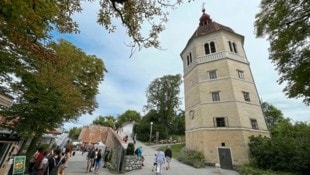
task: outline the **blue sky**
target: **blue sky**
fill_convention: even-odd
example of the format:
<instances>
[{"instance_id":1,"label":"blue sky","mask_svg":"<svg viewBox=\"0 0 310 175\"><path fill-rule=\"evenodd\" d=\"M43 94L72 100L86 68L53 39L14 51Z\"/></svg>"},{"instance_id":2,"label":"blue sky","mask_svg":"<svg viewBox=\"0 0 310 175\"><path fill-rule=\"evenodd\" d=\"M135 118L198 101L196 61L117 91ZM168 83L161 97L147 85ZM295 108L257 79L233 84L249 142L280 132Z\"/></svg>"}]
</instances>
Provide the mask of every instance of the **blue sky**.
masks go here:
<instances>
[{"instance_id":1,"label":"blue sky","mask_svg":"<svg viewBox=\"0 0 310 175\"><path fill-rule=\"evenodd\" d=\"M90 115L85 115L80 117L79 121L72 123L66 123L64 128L70 128L74 126L81 126L90 124L97 116L101 115L105 116L110 115L117 116L129 109L138 111L143 115L143 107L146 103L146 90L149 84L155 79L167 75L183 74L183 69L180 54L184 48L188 40L198 26L203 2L205 2L206 13L210 15L212 20L231 28L237 33L245 36L245 40L244 47L246 52L258 91L260 98L264 101L273 105L282 111L285 117L289 117L294 121L310 121L310 112L309 107L302 103L302 99L287 99L282 91L284 86L278 85L276 81L279 77L272 63L268 58L268 52L269 42L264 38L255 38L254 29L255 14L259 12L259 0L244 1L244 0L196 0L189 3L187 1L176 9L170 12L169 19L166 25L165 31L161 33L159 38L163 50L148 48L135 53L131 58L129 58L131 49L126 46L130 41L122 25L117 25L117 30L113 33L109 33L101 26L96 23L96 15L98 11L98 2L83 4L84 11L80 14L76 14L74 18L78 23L80 28L81 34L56 36L67 39L85 52L90 55L96 55L103 59L108 72L100 86L100 94L96 95L100 107ZM180 96L183 100L183 85L182 83ZM115 20L115 24L120 24L118 20ZM184 105L180 106L184 111Z\"/></svg>"}]
</instances>

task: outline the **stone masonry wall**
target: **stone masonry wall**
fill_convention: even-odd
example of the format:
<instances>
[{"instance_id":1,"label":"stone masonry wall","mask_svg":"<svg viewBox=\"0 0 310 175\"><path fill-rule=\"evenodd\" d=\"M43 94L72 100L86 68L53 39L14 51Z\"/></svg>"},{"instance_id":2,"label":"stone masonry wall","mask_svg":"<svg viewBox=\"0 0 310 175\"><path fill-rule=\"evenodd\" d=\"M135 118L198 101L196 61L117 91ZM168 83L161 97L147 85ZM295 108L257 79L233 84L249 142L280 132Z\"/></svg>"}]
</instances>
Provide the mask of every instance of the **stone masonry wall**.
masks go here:
<instances>
[{"instance_id":1,"label":"stone masonry wall","mask_svg":"<svg viewBox=\"0 0 310 175\"><path fill-rule=\"evenodd\" d=\"M129 155L125 156L124 155L123 166L122 170L126 172L138 169L141 169L142 167L142 163L141 159L136 156L132 155L128 156Z\"/></svg>"}]
</instances>

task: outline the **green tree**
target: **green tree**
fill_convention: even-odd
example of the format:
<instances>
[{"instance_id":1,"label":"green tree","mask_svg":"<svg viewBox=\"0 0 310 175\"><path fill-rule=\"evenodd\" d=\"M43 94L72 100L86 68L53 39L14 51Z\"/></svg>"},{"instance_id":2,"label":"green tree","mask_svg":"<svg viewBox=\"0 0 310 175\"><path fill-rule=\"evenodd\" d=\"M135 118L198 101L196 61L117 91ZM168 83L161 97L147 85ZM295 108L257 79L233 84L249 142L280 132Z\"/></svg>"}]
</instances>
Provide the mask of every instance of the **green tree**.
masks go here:
<instances>
[{"instance_id":1,"label":"green tree","mask_svg":"<svg viewBox=\"0 0 310 175\"><path fill-rule=\"evenodd\" d=\"M62 33L79 33L78 24L72 19L72 15L83 12L81 1L64 1L60 0L54 1L41 0L31 1L18 0L14 1L0 0L0 20L1 48L12 46L6 52L11 54L13 50L18 51L23 50L39 56L44 59L49 59L53 58L53 53L48 51L40 42L51 39L51 31L58 31ZM168 0L155 1L157 0L147 1L123 0L108 0L99 2L100 8L98 13L97 23L101 25L110 32L116 31L116 24L120 21L127 30L128 35L132 40L131 46L140 48L143 47L152 47L159 48L158 34L164 30L164 26L167 21L168 11L169 8L173 9L183 2L180 0L176 1L176 3L172 3ZM141 29L149 29L148 33L142 32ZM94 3L96 1L88 0L89 3Z\"/></svg>"},{"instance_id":2,"label":"green tree","mask_svg":"<svg viewBox=\"0 0 310 175\"><path fill-rule=\"evenodd\" d=\"M137 138L138 140L147 142L150 141L150 132L151 124L149 123L153 122L152 129L153 129L152 132L151 138L152 142L155 138L156 132L160 133L159 134L159 139L164 139L166 138L165 129L165 125L158 122L160 121L159 115L156 110L152 109L144 116L143 116L139 123L135 124L134 127L134 133L138 134L137 135Z\"/></svg>"},{"instance_id":3,"label":"green tree","mask_svg":"<svg viewBox=\"0 0 310 175\"><path fill-rule=\"evenodd\" d=\"M145 105L145 109L147 110L151 110L151 109L155 110L158 114L158 118L157 122L165 126L165 130L166 138L168 138L169 130L170 126L168 125L171 124L177 110L178 110L179 106L181 103L179 95L180 91L180 85L182 81L180 76L182 75L178 74L176 75L167 75L160 78L158 78L151 82L149 86L148 87L146 94L147 100L147 104Z\"/></svg>"},{"instance_id":4,"label":"green tree","mask_svg":"<svg viewBox=\"0 0 310 175\"><path fill-rule=\"evenodd\" d=\"M179 110L177 114L174 118L172 124L171 132L172 134L181 135L185 135L185 112L183 110Z\"/></svg>"},{"instance_id":5,"label":"green tree","mask_svg":"<svg viewBox=\"0 0 310 175\"><path fill-rule=\"evenodd\" d=\"M259 167L259 168L268 169L279 171L286 171L305 174L307 172L309 172L310 162L310 125L304 122L300 122L292 123L289 118L284 118L281 111L272 105L264 102L263 107L264 114L267 119L269 118L269 124L271 132L271 137L251 136L249 145L250 151L250 156L253 164Z\"/></svg>"},{"instance_id":6,"label":"green tree","mask_svg":"<svg viewBox=\"0 0 310 175\"><path fill-rule=\"evenodd\" d=\"M262 108L264 115L267 126L270 131L272 128L273 127L283 120L284 120L284 117L282 112L271 104L267 103L268 102L263 102L262 104Z\"/></svg>"},{"instance_id":7,"label":"green tree","mask_svg":"<svg viewBox=\"0 0 310 175\"><path fill-rule=\"evenodd\" d=\"M74 127L70 129L69 132L69 138L71 138L73 140L78 140L78 138L82 129L81 127Z\"/></svg>"},{"instance_id":8,"label":"green tree","mask_svg":"<svg viewBox=\"0 0 310 175\"><path fill-rule=\"evenodd\" d=\"M117 123L119 126L126 122L131 121L137 123L141 120L141 116L137 111L131 110L127 110L127 111L120 115L117 119Z\"/></svg>"},{"instance_id":9,"label":"green tree","mask_svg":"<svg viewBox=\"0 0 310 175\"><path fill-rule=\"evenodd\" d=\"M15 81L9 81L1 88L15 97L13 105L9 108L1 108L0 113L6 121L3 126L17 132L22 136L30 136L34 134L38 137L47 130L51 130L60 126L65 122L72 120L76 120L79 116L86 113L90 113L98 106L94 96L98 93L98 85L103 80L105 69L102 60L92 55L87 55L67 41L61 40L57 43L52 43L47 46L57 57L57 63L53 60L37 59L32 59L22 55L16 55L13 64L16 66L9 72L15 76L10 78ZM13 121L19 121L14 126L9 124Z\"/></svg>"},{"instance_id":10,"label":"green tree","mask_svg":"<svg viewBox=\"0 0 310 175\"><path fill-rule=\"evenodd\" d=\"M116 120L113 116L112 116L98 116L93 122L93 124L104 126L114 128L115 130Z\"/></svg>"},{"instance_id":11,"label":"green tree","mask_svg":"<svg viewBox=\"0 0 310 175\"><path fill-rule=\"evenodd\" d=\"M256 30L256 37L262 37L267 35L270 42L270 46L269 50L270 54L269 58L271 59L280 75L279 83L287 85L284 89L285 94L290 98L303 98L304 103L308 105L310 104L310 87L309 89L310 81L308 75L310 75L310 44L309 40L310 32L310 2L306 0L296 0L292 1L278 0L279 1L262 0L260 6L261 10L256 16L255 26Z\"/></svg>"}]
</instances>

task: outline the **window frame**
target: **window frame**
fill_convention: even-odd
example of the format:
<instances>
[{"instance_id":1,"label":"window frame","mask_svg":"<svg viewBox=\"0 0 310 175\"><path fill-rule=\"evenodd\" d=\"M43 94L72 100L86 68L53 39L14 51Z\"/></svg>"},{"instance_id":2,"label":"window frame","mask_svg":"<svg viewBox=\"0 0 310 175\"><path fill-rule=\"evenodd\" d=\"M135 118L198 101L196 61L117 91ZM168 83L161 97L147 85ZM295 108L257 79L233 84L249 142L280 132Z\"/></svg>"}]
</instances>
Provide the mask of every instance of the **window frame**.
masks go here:
<instances>
[{"instance_id":1,"label":"window frame","mask_svg":"<svg viewBox=\"0 0 310 175\"><path fill-rule=\"evenodd\" d=\"M216 42L212 41L210 43L210 49L211 53L215 53L216 52L216 48L215 43Z\"/></svg>"},{"instance_id":2,"label":"window frame","mask_svg":"<svg viewBox=\"0 0 310 175\"><path fill-rule=\"evenodd\" d=\"M257 120L253 118L250 118L250 121L252 129L259 129Z\"/></svg>"},{"instance_id":3,"label":"window frame","mask_svg":"<svg viewBox=\"0 0 310 175\"><path fill-rule=\"evenodd\" d=\"M220 101L220 91L213 91L212 93L211 91L212 101L216 102L214 101Z\"/></svg>"},{"instance_id":4,"label":"window frame","mask_svg":"<svg viewBox=\"0 0 310 175\"><path fill-rule=\"evenodd\" d=\"M241 79L245 79L244 73L245 72L241 70L237 70L238 77Z\"/></svg>"},{"instance_id":5,"label":"window frame","mask_svg":"<svg viewBox=\"0 0 310 175\"><path fill-rule=\"evenodd\" d=\"M206 42L204 45L204 51L205 55L208 55L212 53L216 53L216 45L214 41L209 41L211 42Z\"/></svg>"},{"instance_id":6,"label":"window frame","mask_svg":"<svg viewBox=\"0 0 310 175\"><path fill-rule=\"evenodd\" d=\"M212 71L208 71L209 77L209 79L217 79L217 71L215 70L210 70Z\"/></svg>"},{"instance_id":7,"label":"window frame","mask_svg":"<svg viewBox=\"0 0 310 175\"><path fill-rule=\"evenodd\" d=\"M242 91L243 96L245 101L250 102L251 102L250 95L250 93L245 91Z\"/></svg>"},{"instance_id":8,"label":"window frame","mask_svg":"<svg viewBox=\"0 0 310 175\"><path fill-rule=\"evenodd\" d=\"M213 117L213 121L214 127L222 128L225 127L229 127L228 118L229 117Z\"/></svg>"},{"instance_id":9,"label":"window frame","mask_svg":"<svg viewBox=\"0 0 310 175\"><path fill-rule=\"evenodd\" d=\"M210 50L210 48L209 43L205 43L204 45L205 55L207 55L211 53Z\"/></svg>"},{"instance_id":10,"label":"window frame","mask_svg":"<svg viewBox=\"0 0 310 175\"><path fill-rule=\"evenodd\" d=\"M236 53L238 53L237 46L237 44L236 43L232 41L228 41L228 44L231 52Z\"/></svg>"}]
</instances>

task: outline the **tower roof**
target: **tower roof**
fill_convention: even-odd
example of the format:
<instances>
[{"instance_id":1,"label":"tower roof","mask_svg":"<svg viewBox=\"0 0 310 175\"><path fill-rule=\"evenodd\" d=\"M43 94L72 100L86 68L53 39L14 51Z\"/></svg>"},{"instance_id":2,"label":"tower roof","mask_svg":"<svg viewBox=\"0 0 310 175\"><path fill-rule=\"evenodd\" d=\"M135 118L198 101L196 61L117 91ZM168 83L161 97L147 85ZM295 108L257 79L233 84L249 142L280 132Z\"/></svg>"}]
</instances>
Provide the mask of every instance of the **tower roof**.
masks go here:
<instances>
[{"instance_id":1,"label":"tower roof","mask_svg":"<svg viewBox=\"0 0 310 175\"><path fill-rule=\"evenodd\" d=\"M201 15L199 25L192 37L200 36L203 35L207 34L220 30L224 30L230 32L235 33L231 28L218 23L212 20L208 14L206 13L204 8L202 11L202 17Z\"/></svg>"},{"instance_id":2,"label":"tower roof","mask_svg":"<svg viewBox=\"0 0 310 175\"><path fill-rule=\"evenodd\" d=\"M185 49L188 45L194 38L210 34L214 32L221 31L225 31L241 37L242 37L242 43L243 41L243 36L239 34L234 32L231 28L224 25L218 23L212 20L210 16L206 13L204 8L203 8L201 17L200 17L199 21L199 25L193 34L188 41L185 47L181 53L183 53Z\"/></svg>"}]
</instances>

